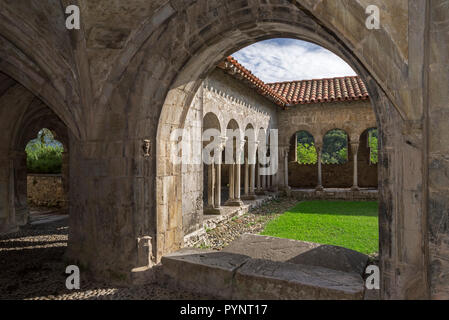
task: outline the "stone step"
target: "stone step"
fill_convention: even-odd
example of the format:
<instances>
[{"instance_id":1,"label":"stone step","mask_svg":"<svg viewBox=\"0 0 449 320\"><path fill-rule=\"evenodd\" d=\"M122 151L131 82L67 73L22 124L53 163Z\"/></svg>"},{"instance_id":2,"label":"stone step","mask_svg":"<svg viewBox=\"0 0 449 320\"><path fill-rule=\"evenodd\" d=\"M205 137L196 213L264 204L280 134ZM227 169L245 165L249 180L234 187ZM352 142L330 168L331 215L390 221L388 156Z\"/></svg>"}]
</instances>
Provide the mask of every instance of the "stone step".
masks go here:
<instances>
[{"instance_id":1,"label":"stone step","mask_svg":"<svg viewBox=\"0 0 449 320\"><path fill-rule=\"evenodd\" d=\"M363 299L364 283L360 275L321 267L284 262L255 259L245 255L228 252L217 252L199 249L183 249L175 253L162 258L161 273L159 277L162 284L170 287L183 289L212 296L223 299L355 299Z\"/></svg>"},{"instance_id":2,"label":"stone step","mask_svg":"<svg viewBox=\"0 0 449 320\"><path fill-rule=\"evenodd\" d=\"M369 257L366 255L353 250L337 246L320 244L302 241L274 237L249 234L244 234L235 240L227 247L222 250L225 252L247 255L255 259L260 259L298 264L324 267L330 269L346 272L354 272L363 276Z\"/></svg>"}]
</instances>

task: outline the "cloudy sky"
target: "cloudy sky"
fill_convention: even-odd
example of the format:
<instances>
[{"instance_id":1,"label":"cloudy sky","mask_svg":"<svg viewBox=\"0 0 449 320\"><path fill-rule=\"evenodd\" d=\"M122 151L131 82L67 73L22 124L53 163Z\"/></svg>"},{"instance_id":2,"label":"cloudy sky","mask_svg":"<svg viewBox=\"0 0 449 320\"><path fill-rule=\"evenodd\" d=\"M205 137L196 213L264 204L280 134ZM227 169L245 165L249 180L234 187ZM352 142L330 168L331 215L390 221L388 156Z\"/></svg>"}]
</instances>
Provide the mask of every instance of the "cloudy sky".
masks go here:
<instances>
[{"instance_id":1,"label":"cloudy sky","mask_svg":"<svg viewBox=\"0 0 449 320\"><path fill-rule=\"evenodd\" d=\"M352 68L340 58L331 52L321 47L311 43L298 40L288 39L273 39L259 42L245 48L231 55L265 83L308 79L323 78L357 75Z\"/></svg>"}]
</instances>

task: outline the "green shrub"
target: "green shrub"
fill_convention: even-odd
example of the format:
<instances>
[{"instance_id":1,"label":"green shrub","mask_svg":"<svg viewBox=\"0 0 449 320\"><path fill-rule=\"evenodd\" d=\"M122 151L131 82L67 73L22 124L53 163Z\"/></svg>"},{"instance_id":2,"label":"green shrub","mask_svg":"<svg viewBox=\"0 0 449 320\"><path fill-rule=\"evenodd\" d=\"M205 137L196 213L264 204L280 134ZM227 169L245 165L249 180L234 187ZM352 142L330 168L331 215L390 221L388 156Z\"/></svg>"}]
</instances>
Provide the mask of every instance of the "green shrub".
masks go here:
<instances>
[{"instance_id":1,"label":"green shrub","mask_svg":"<svg viewBox=\"0 0 449 320\"><path fill-rule=\"evenodd\" d=\"M297 147L297 158L299 163L302 164L316 164L317 162L317 154L316 149L313 143L311 144L304 143L304 144L300 143Z\"/></svg>"},{"instance_id":2,"label":"green shrub","mask_svg":"<svg viewBox=\"0 0 449 320\"><path fill-rule=\"evenodd\" d=\"M30 141L27 145L25 150L27 154L27 167L28 173L53 174L57 174L61 173L62 163L62 157L63 147L61 143L55 140L52 133L48 129L42 129L39 133L38 137Z\"/></svg>"}]
</instances>

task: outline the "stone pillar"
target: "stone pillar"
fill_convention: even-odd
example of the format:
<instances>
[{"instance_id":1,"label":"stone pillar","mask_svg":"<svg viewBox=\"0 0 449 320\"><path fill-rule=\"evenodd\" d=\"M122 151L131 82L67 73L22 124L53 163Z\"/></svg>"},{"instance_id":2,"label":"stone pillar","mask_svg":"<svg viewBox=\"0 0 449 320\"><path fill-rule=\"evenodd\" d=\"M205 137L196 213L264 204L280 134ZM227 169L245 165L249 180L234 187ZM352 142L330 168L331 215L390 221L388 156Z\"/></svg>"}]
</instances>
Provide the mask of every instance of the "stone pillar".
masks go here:
<instances>
[{"instance_id":1,"label":"stone pillar","mask_svg":"<svg viewBox=\"0 0 449 320\"><path fill-rule=\"evenodd\" d=\"M69 187L70 166L69 161L69 152L65 150L62 154L62 180L64 195L64 200L63 209L68 212L69 205L68 201Z\"/></svg>"},{"instance_id":2,"label":"stone pillar","mask_svg":"<svg viewBox=\"0 0 449 320\"><path fill-rule=\"evenodd\" d=\"M13 191L14 195L15 215L15 220L18 226L22 226L27 224L29 220L29 212L27 200L27 166L26 162L27 158L26 152L22 151L15 151L11 153L11 158L13 162Z\"/></svg>"},{"instance_id":3,"label":"stone pillar","mask_svg":"<svg viewBox=\"0 0 449 320\"><path fill-rule=\"evenodd\" d=\"M235 169L234 164L229 164L229 200L227 201L234 200L235 195L234 194L235 189L234 184L234 176L235 178L234 169Z\"/></svg>"},{"instance_id":4,"label":"stone pillar","mask_svg":"<svg viewBox=\"0 0 449 320\"><path fill-rule=\"evenodd\" d=\"M353 155L353 184L350 190L357 191L359 190L358 183L358 161L357 157L359 145L359 143L358 141L350 144L351 146L351 151Z\"/></svg>"},{"instance_id":5,"label":"stone pillar","mask_svg":"<svg viewBox=\"0 0 449 320\"><path fill-rule=\"evenodd\" d=\"M250 187L249 196L254 197L255 195L255 184L256 166L255 164L251 164L250 167L251 176L250 183Z\"/></svg>"},{"instance_id":6,"label":"stone pillar","mask_svg":"<svg viewBox=\"0 0 449 320\"><path fill-rule=\"evenodd\" d=\"M208 201L207 206L208 204L208 208L213 208L214 206L214 165L212 162L209 166L208 164L208 183L207 187Z\"/></svg>"},{"instance_id":7,"label":"stone pillar","mask_svg":"<svg viewBox=\"0 0 449 320\"><path fill-rule=\"evenodd\" d=\"M315 147L316 147L317 155L317 160L318 176L318 180L317 184L316 191L323 191L324 189L322 183L322 165L321 161L322 149L322 145L316 144Z\"/></svg>"},{"instance_id":8,"label":"stone pillar","mask_svg":"<svg viewBox=\"0 0 449 320\"><path fill-rule=\"evenodd\" d=\"M18 230L18 226L16 222L15 211L14 186L14 156L10 157L8 149L0 152L0 234L4 234L17 231Z\"/></svg>"},{"instance_id":9,"label":"stone pillar","mask_svg":"<svg viewBox=\"0 0 449 320\"><path fill-rule=\"evenodd\" d=\"M285 190L290 190L289 184L288 169L288 151L287 147L284 151L284 180Z\"/></svg>"},{"instance_id":10,"label":"stone pillar","mask_svg":"<svg viewBox=\"0 0 449 320\"><path fill-rule=\"evenodd\" d=\"M236 154L236 163L234 164L235 170L235 183L234 202L230 205L235 206L241 206L244 204L243 203L240 196L241 194L241 165L244 148L245 143L246 141L245 140L241 140L239 144L237 145Z\"/></svg>"},{"instance_id":11,"label":"stone pillar","mask_svg":"<svg viewBox=\"0 0 449 320\"><path fill-rule=\"evenodd\" d=\"M244 171L245 176L244 181L244 195L245 197L249 196L249 169L248 158L245 158Z\"/></svg>"},{"instance_id":12,"label":"stone pillar","mask_svg":"<svg viewBox=\"0 0 449 320\"><path fill-rule=\"evenodd\" d=\"M214 162L209 167L212 169L209 171L209 175L212 175L212 180L210 176L208 180L211 187L208 186L208 191L210 194L210 196L208 192L208 199L212 200L208 203L208 207L203 210L204 214L211 215L218 215L222 213L221 202L221 171L222 153L223 147L221 146L215 151L218 155L214 158Z\"/></svg>"},{"instance_id":13,"label":"stone pillar","mask_svg":"<svg viewBox=\"0 0 449 320\"><path fill-rule=\"evenodd\" d=\"M220 209L221 207L221 161L216 164L215 187L215 195L214 208L216 209Z\"/></svg>"}]
</instances>

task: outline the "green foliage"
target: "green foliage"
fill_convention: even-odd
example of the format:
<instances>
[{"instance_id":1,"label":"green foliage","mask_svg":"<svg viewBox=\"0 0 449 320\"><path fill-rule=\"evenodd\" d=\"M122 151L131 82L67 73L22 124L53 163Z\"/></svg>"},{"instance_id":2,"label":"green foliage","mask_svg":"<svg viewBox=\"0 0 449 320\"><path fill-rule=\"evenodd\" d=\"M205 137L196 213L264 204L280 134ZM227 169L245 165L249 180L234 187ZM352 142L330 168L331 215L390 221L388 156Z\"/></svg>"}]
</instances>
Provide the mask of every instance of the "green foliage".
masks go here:
<instances>
[{"instance_id":1,"label":"green foliage","mask_svg":"<svg viewBox=\"0 0 449 320\"><path fill-rule=\"evenodd\" d=\"M303 201L277 218L266 225L265 230L260 234L264 235L339 246L358 251L367 254L378 252L379 231L378 228L378 206L377 202L322 201Z\"/></svg>"},{"instance_id":2,"label":"green foliage","mask_svg":"<svg viewBox=\"0 0 449 320\"><path fill-rule=\"evenodd\" d=\"M377 164L378 162L378 133L377 129L373 129L369 131L368 139L368 143L370 150L370 163L373 164Z\"/></svg>"},{"instance_id":3,"label":"green foliage","mask_svg":"<svg viewBox=\"0 0 449 320\"><path fill-rule=\"evenodd\" d=\"M42 129L39 133L37 138L30 141L25 148L27 155L27 168L29 173L56 174L61 173L62 163L62 157L63 147L61 143L54 139L54 137L51 131L47 129Z\"/></svg>"},{"instance_id":4,"label":"green foliage","mask_svg":"<svg viewBox=\"0 0 449 320\"><path fill-rule=\"evenodd\" d=\"M325 136L323 140L322 163L327 164L342 164L347 162L348 158L348 139L347 134L342 130L336 129L328 132Z\"/></svg>"},{"instance_id":5,"label":"green foliage","mask_svg":"<svg viewBox=\"0 0 449 320\"><path fill-rule=\"evenodd\" d=\"M303 164L317 164L317 156L316 149L314 145L314 141L313 136L309 133L305 131L297 132L297 157L298 163Z\"/></svg>"},{"instance_id":6,"label":"green foliage","mask_svg":"<svg viewBox=\"0 0 449 320\"><path fill-rule=\"evenodd\" d=\"M308 145L310 144L298 144L297 149L297 155L298 163L303 164L316 164L317 162L317 153L314 144Z\"/></svg>"}]
</instances>

